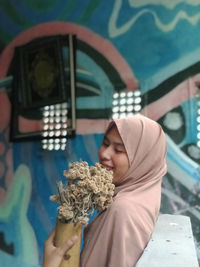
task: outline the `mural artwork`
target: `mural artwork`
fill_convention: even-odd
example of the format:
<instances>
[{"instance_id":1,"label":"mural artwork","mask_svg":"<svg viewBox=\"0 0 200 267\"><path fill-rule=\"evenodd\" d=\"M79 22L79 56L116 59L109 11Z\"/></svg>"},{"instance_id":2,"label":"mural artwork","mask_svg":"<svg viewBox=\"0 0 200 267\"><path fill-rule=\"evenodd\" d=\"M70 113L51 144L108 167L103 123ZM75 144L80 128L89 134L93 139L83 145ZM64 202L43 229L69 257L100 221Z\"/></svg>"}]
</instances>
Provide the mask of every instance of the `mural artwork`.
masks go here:
<instances>
[{"instance_id":1,"label":"mural artwork","mask_svg":"<svg viewBox=\"0 0 200 267\"><path fill-rule=\"evenodd\" d=\"M56 182L63 178L63 170L67 168L69 162L82 159L92 164L98 161L97 152L102 140L104 131L112 115L112 98L114 92L133 92L140 89L142 99L141 106L141 113L159 122L162 126L166 134L168 147L167 156L168 171L163 180L161 213L165 213L186 215L190 217L199 260L200 259L200 148L198 144L200 129L199 111L200 107L200 37L199 33L200 25L200 2L193 0L177 0L171 1L163 0L95 1L91 0L81 1L65 0L53 1L18 1L17 6L14 0L7 0L0 3L0 261L6 266L18 266L41 265L43 255L43 245L51 230L55 225L57 205L49 200L49 196L56 192ZM68 139L66 151L45 151L41 149L40 141L28 142L10 142L10 122L12 114L13 67L15 47L24 45L39 37L73 34L77 37L76 52L76 85L77 127L76 138ZM38 129L41 124L41 119L32 120L25 115L20 118L21 125L23 130Z\"/></svg>"}]
</instances>

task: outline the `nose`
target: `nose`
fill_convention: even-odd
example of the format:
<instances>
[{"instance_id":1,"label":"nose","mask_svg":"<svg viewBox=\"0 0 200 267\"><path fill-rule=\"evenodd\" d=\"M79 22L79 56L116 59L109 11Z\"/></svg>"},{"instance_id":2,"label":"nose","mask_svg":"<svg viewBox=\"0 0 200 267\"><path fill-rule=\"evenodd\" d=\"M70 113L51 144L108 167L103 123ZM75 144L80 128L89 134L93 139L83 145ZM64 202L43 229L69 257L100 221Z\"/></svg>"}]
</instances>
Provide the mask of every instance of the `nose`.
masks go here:
<instances>
[{"instance_id":1,"label":"nose","mask_svg":"<svg viewBox=\"0 0 200 267\"><path fill-rule=\"evenodd\" d=\"M111 146L107 146L109 147L104 148L102 152L102 155L103 159L107 159L108 160L111 158L112 154L112 147Z\"/></svg>"}]
</instances>

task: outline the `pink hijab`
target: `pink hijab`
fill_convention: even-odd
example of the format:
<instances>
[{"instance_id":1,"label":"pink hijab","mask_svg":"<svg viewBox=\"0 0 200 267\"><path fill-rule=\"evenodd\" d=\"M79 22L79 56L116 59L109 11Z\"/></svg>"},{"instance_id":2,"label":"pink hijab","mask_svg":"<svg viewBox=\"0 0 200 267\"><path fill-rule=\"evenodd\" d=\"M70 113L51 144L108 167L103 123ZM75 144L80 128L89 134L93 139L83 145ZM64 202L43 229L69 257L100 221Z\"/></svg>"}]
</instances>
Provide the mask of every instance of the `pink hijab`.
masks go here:
<instances>
[{"instance_id":1,"label":"pink hijab","mask_svg":"<svg viewBox=\"0 0 200 267\"><path fill-rule=\"evenodd\" d=\"M133 267L137 262L148 242L150 238L159 213L161 197L161 188L162 178L166 172L166 144L165 135L159 124L141 115L135 115L135 116L114 121L125 146L130 164L130 168L115 189L114 200L110 208L98 215L86 228L84 234L84 245L81 257L81 267ZM113 122L109 126L107 132L113 123Z\"/></svg>"}]
</instances>

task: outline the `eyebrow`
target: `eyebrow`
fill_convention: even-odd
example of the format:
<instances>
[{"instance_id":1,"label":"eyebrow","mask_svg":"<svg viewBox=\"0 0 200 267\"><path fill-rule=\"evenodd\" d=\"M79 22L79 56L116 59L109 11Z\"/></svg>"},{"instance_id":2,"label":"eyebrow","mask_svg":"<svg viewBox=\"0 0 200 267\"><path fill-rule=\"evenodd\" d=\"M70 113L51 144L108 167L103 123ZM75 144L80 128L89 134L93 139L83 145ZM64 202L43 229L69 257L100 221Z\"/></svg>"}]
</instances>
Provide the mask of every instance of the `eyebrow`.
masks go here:
<instances>
[{"instance_id":1,"label":"eyebrow","mask_svg":"<svg viewBox=\"0 0 200 267\"><path fill-rule=\"evenodd\" d=\"M124 144L123 143L115 142L113 143L116 145L117 145L121 146L125 148ZM105 135L104 137L104 141L105 140L110 142L109 138Z\"/></svg>"}]
</instances>

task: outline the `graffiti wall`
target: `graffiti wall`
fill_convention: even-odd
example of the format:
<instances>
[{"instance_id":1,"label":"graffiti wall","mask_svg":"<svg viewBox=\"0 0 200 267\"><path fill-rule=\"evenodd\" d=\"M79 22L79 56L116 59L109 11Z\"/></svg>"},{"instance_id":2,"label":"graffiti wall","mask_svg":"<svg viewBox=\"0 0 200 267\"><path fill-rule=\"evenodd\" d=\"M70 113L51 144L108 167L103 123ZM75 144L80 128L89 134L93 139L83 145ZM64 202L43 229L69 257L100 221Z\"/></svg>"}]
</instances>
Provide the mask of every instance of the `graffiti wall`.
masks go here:
<instances>
[{"instance_id":1,"label":"graffiti wall","mask_svg":"<svg viewBox=\"0 0 200 267\"><path fill-rule=\"evenodd\" d=\"M63 178L63 170L67 168L69 162L81 159L93 164L98 161L97 152L102 140L103 134L109 119L112 106L112 96L115 91L131 91L140 90L142 98L142 114L157 121L162 125L167 137L168 152L167 157L168 172L163 181L161 213L180 214L190 216L198 254L200 259L200 148L198 144L198 118L200 106L200 2L195 0L176 0L172 1L162 0L117 0L113 1L97 0L48 0L44 1L12 0L2 0L0 4L0 177L0 260L6 266L28 266L28 264L42 264L43 244L55 224L57 205L49 201L49 196L56 192L56 182ZM77 122L77 134L75 138L68 140L66 151L43 151L39 141L30 142L10 142L11 99L10 94L13 89L11 65L13 61L15 47L23 45L39 37L75 34L77 39L76 54Z\"/></svg>"}]
</instances>

